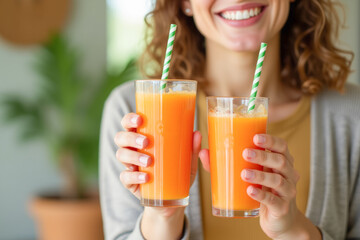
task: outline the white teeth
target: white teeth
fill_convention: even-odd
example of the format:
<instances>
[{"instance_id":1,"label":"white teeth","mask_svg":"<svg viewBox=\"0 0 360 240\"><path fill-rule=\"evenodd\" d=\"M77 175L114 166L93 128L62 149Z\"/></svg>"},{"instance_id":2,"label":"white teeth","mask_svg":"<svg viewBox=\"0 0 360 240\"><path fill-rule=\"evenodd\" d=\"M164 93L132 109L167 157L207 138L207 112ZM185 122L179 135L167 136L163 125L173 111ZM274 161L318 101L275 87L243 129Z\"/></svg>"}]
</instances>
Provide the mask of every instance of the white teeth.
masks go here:
<instances>
[{"instance_id":1,"label":"white teeth","mask_svg":"<svg viewBox=\"0 0 360 240\"><path fill-rule=\"evenodd\" d=\"M245 10L243 13L243 19L248 19L250 17L249 14L248 10Z\"/></svg>"},{"instance_id":2,"label":"white teeth","mask_svg":"<svg viewBox=\"0 0 360 240\"><path fill-rule=\"evenodd\" d=\"M260 14L261 12L261 8L257 7L258 8L247 9L249 10L235 11L228 11L221 13L221 16L226 19L231 20L241 20L248 19L252 17L254 17Z\"/></svg>"},{"instance_id":3,"label":"white teeth","mask_svg":"<svg viewBox=\"0 0 360 240\"><path fill-rule=\"evenodd\" d=\"M254 16L254 10L252 9L251 8L249 13L251 18L252 17Z\"/></svg>"},{"instance_id":4,"label":"white teeth","mask_svg":"<svg viewBox=\"0 0 360 240\"><path fill-rule=\"evenodd\" d=\"M241 19L242 17L242 13L239 11L237 11L236 14L236 19Z\"/></svg>"}]
</instances>

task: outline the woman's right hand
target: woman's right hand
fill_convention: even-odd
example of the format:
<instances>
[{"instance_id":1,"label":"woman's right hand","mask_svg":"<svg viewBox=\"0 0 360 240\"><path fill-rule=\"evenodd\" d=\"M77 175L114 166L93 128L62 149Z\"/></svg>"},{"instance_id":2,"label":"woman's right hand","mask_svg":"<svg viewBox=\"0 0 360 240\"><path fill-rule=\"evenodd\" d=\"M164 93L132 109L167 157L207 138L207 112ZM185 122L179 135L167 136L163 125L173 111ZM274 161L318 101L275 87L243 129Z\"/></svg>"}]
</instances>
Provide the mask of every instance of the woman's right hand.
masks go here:
<instances>
[{"instance_id":1,"label":"woman's right hand","mask_svg":"<svg viewBox=\"0 0 360 240\"><path fill-rule=\"evenodd\" d=\"M140 200L140 189L139 184L143 184L149 181L149 177L147 173L143 172L139 172L139 167L146 167L150 166L153 160L150 156L136 151L145 148L149 145L149 140L146 136L136 133L137 128L141 125L143 121L140 115L134 113L130 113L125 115L121 121L121 123L125 131L121 131L116 134L114 141L119 148L116 153L116 157L126 168L126 170L122 171L120 175L120 179L123 185ZM190 185L194 182L196 176L198 164L198 157L201 147L201 136L200 132L196 131L193 134L192 163L191 164Z\"/></svg>"},{"instance_id":2,"label":"woman's right hand","mask_svg":"<svg viewBox=\"0 0 360 240\"><path fill-rule=\"evenodd\" d=\"M123 117L121 123L125 131L118 132L115 137L115 142L119 148L116 153L116 157L121 163L125 165L126 169L120 173L120 179L123 185L133 194L140 199L140 184L143 184L149 181L149 177L147 173L139 172L139 166L144 167L150 166L153 160L147 155L139 152L136 150L146 148L149 144L149 140L143 135L136 133L136 129L141 125L143 121L140 115L133 113L129 113ZM141 223L141 231L146 239L154 239L158 240L165 239L179 239L183 231L184 215L185 207L145 207ZM201 148L201 133L197 131L193 133L193 144L192 155L191 174L190 185L194 182L196 176L198 164L198 155Z\"/></svg>"},{"instance_id":3,"label":"woman's right hand","mask_svg":"<svg viewBox=\"0 0 360 240\"><path fill-rule=\"evenodd\" d=\"M123 185L133 194L140 200L140 189L139 184L146 183L149 179L148 174L143 172L139 172L139 166L146 167L150 165L152 161L151 157L135 150L139 149L143 149L148 146L149 140L143 135L136 133L136 129L142 124L142 117L134 113L130 113L125 115L121 121L121 123L125 131L118 132L115 137L115 142L119 148L116 153L116 157L126 168L126 170L122 171L120 175L120 179Z\"/></svg>"}]
</instances>

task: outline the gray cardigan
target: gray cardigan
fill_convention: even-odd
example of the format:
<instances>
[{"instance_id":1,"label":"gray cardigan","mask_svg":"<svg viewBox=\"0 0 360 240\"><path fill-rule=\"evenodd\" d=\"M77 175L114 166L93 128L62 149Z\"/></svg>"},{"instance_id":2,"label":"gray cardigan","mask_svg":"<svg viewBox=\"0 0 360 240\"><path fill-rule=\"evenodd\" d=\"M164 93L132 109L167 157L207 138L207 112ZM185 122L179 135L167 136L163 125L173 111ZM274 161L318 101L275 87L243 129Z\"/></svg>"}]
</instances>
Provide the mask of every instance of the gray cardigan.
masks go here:
<instances>
[{"instance_id":1,"label":"gray cardigan","mask_svg":"<svg viewBox=\"0 0 360 240\"><path fill-rule=\"evenodd\" d=\"M313 99L311 105L311 177L307 210L305 215L322 230L323 239L329 240L334 239L360 239L360 178L359 174L360 160L360 87L348 84L344 95L331 91L324 91ZM117 147L113 141L115 133L122 130L120 122L123 116L130 112L135 112L135 97L134 82L129 82L118 87L112 92L105 105L101 127L100 160L100 183L101 203L105 234L106 240L125 239L131 240L136 239L144 239L140 230L140 224L143 208L138 200L128 190L124 188L119 179L119 174L124 168L115 157ZM203 239L201 205L199 190L199 182L197 178L190 190L190 203L186 210L186 221L184 239Z\"/></svg>"}]
</instances>

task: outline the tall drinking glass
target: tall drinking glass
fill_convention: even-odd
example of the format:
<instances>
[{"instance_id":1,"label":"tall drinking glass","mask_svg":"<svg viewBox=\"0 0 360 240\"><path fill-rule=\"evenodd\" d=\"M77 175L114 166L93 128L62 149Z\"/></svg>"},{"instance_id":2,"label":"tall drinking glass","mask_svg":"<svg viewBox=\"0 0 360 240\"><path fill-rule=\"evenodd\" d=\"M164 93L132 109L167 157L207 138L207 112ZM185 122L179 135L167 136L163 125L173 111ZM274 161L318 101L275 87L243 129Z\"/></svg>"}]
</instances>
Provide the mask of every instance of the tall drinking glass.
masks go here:
<instances>
[{"instance_id":1,"label":"tall drinking glass","mask_svg":"<svg viewBox=\"0 0 360 240\"><path fill-rule=\"evenodd\" d=\"M208 131L210 158L210 164L212 199L212 212L214 216L229 217L253 217L258 216L260 204L248 196L246 190L250 184L245 182L241 178L241 172L244 168L262 170L261 166L247 162L242 158L242 153L245 148L260 149L253 144L253 138L255 134L262 134L266 133L268 110L268 98L255 98L255 111L248 113L248 108L249 98L225 97L207 97L208 111Z\"/></svg>"},{"instance_id":2,"label":"tall drinking glass","mask_svg":"<svg viewBox=\"0 0 360 240\"><path fill-rule=\"evenodd\" d=\"M141 197L141 204L145 206L187 206L189 201L190 176L192 151L192 142L195 108L197 82L189 80L139 80L135 82L136 90L136 108L137 114L141 115L143 119L143 123L136 131L148 137L150 143L145 149L140 151L151 156L153 161L150 167L140 167L140 171L148 173L150 177L150 182L140 185ZM165 89L162 87L166 83Z\"/></svg>"}]
</instances>

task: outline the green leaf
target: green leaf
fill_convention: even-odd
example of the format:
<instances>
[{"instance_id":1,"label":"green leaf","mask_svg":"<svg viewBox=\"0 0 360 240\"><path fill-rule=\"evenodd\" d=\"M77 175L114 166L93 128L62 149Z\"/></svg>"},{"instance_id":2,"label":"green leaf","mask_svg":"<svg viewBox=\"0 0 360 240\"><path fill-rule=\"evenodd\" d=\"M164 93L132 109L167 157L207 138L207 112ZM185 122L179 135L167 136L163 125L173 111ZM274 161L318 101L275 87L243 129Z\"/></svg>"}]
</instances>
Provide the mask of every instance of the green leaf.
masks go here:
<instances>
[{"instance_id":1,"label":"green leaf","mask_svg":"<svg viewBox=\"0 0 360 240\"><path fill-rule=\"evenodd\" d=\"M78 189L82 189L81 184L86 183L87 179L97 174L101 117L104 104L108 96L113 89L124 82L138 78L139 74L136 64L136 59L132 58L123 68L119 67L119 72L104 72L104 76L96 81L90 79L85 72L80 71L81 56L77 49L73 47L67 39L58 34L42 47L36 60L32 66L38 77L36 91L34 98L25 99L21 96L8 95L1 99L0 105L4 107L5 119L9 124L18 124L20 127L22 140L29 140L40 136L48 146L59 166L60 152L71 152L74 158L77 174L80 179Z\"/></svg>"},{"instance_id":2,"label":"green leaf","mask_svg":"<svg viewBox=\"0 0 360 240\"><path fill-rule=\"evenodd\" d=\"M25 100L20 97L12 96L5 96L0 103L4 108L4 118L5 122L11 123L20 122L22 123L22 127L21 140L28 140L32 138L32 137L36 137L41 136L44 132L44 120L42 115L40 111L40 106L37 105L30 101Z\"/></svg>"}]
</instances>

